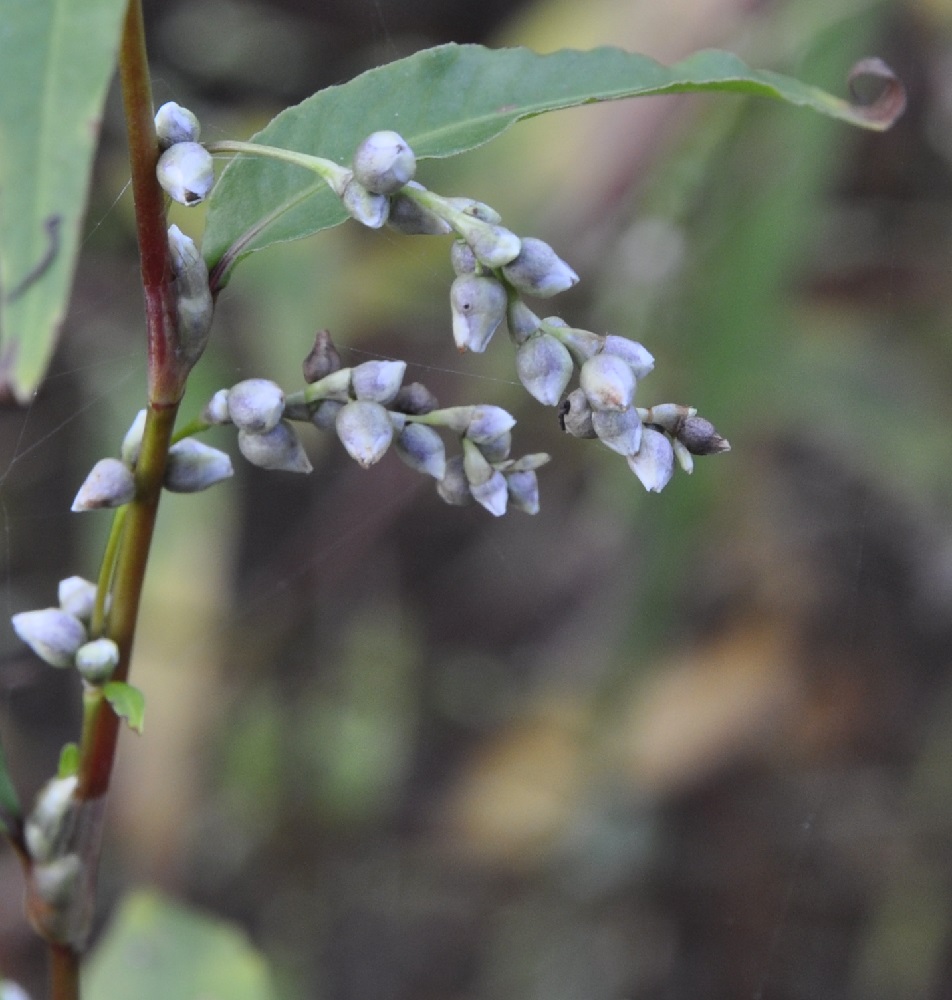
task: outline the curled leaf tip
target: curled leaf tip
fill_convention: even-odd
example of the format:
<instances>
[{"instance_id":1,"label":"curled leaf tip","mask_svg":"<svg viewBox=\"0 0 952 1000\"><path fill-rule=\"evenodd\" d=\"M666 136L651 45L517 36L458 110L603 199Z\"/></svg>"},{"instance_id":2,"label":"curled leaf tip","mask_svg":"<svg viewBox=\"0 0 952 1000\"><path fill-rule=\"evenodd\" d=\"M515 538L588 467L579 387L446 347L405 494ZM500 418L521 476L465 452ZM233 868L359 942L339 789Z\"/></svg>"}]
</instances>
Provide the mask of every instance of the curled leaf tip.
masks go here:
<instances>
[{"instance_id":1,"label":"curled leaf tip","mask_svg":"<svg viewBox=\"0 0 952 1000\"><path fill-rule=\"evenodd\" d=\"M891 127L903 113L906 107L907 99L905 87L895 72L879 57L869 57L859 61L851 68L848 78L848 84L853 100L853 109L872 129L885 130ZM870 91L875 94L870 101Z\"/></svg>"}]
</instances>

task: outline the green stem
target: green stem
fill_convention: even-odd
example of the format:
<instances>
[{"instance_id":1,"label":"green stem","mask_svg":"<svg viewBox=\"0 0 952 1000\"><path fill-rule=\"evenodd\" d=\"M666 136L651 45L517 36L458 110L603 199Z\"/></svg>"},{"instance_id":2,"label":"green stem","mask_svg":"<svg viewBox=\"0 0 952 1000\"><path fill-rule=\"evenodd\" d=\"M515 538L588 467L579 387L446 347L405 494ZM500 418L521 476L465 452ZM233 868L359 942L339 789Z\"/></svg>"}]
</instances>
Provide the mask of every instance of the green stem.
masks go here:
<instances>
[{"instance_id":1,"label":"green stem","mask_svg":"<svg viewBox=\"0 0 952 1000\"><path fill-rule=\"evenodd\" d=\"M128 508L124 506L118 509L115 513L103 556L97 586L96 599L90 622L90 637L96 638L102 635L105 621L106 604L126 517Z\"/></svg>"},{"instance_id":2,"label":"green stem","mask_svg":"<svg viewBox=\"0 0 952 1000\"><path fill-rule=\"evenodd\" d=\"M331 187L337 195L341 196L346 185L352 178L352 172L331 160L282 148L249 142L227 140L205 144L207 151L213 154L228 153L249 155L272 159L302 167L315 173Z\"/></svg>"}]
</instances>

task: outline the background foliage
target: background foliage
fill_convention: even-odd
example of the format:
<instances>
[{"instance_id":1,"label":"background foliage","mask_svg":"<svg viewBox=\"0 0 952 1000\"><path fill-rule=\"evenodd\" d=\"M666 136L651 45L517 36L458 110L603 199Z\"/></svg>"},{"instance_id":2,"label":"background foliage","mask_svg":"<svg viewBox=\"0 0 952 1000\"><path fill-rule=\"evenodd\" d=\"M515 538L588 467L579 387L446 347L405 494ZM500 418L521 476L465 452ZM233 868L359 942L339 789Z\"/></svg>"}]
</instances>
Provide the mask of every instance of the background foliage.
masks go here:
<instances>
[{"instance_id":1,"label":"background foliage","mask_svg":"<svg viewBox=\"0 0 952 1000\"><path fill-rule=\"evenodd\" d=\"M952 695L948 685L952 548L949 497L949 53L952 12L941 0L750 3L704 0L508 4L188 2L150 5L156 98L193 106L211 139L250 135L283 105L375 64L444 40L585 47L610 41L666 61L711 44L840 92L847 67L862 54L884 55L910 87L911 109L893 133L872 137L775 104L720 97L655 99L569 112L527 123L456 163L424 163L420 179L442 192L472 194L499 208L510 228L550 240L584 278L559 308L578 325L641 338L659 359L643 397L693 402L730 438L735 451L651 498L611 457L560 436L553 419L514 383L510 351L500 341L483 358L457 357L449 334L445 246L345 228L246 261L220 300L214 346L191 390L194 408L215 388L258 373L294 386L315 328L330 327L348 362L397 355L448 404L482 397L517 412L520 449L552 451L539 517L492 520L483 511L447 509L395 459L362 473L330 441L310 441L316 475L284 480L241 466L238 483L194 498L165 497L134 671L149 700L145 736L124 737L103 872L103 917L130 887L144 884L235 919L272 961L281 997L547 999L942 997L951 971ZM67 514L76 485L94 458L114 449L142 399L141 314L120 115L110 107L72 311L54 370L36 406L0 416L0 507L7 611L44 604L61 576L96 565L104 523ZM71 679L33 665L6 632L1 639L0 728L25 798L54 770L58 746L76 734ZM40 953L21 921L19 870L0 853L0 968L34 987ZM196 233L194 215L172 219Z\"/></svg>"}]
</instances>

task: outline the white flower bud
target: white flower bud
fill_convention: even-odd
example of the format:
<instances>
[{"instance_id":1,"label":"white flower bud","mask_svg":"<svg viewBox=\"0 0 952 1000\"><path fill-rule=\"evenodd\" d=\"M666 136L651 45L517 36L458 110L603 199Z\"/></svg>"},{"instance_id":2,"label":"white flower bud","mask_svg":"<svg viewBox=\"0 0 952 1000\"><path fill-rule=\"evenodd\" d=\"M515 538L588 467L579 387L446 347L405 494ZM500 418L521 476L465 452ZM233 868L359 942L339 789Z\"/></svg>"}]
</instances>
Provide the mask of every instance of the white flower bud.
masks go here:
<instances>
[{"instance_id":1,"label":"white flower bud","mask_svg":"<svg viewBox=\"0 0 952 1000\"><path fill-rule=\"evenodd\" d=\"M60 581L58 587L58 599L61 610L83 621L88 621L93 613L96 597L97 585L79 576L71 576Z\"/></svg>"},{"instance_id":2,"label":"white flower bud","mask_svg":"<svg viewBox=\"0 0 952 1000\"><path fill-rule=\"evenodd\" d=\"M207 266L195 243L176 226L172 225L168 232L173 278L180 355L188 364L193 365L203 353L208 341L214 310L214 301L209 285Z\"/></svg>"},{"instance_id":3,"label":"white flower bud","mask_svg":"<svg viewBox=\"0 0 952 1000\"><path fill-rule=\"evenodd\" d=\"M313 411L310 418L314 426L323 431L336 430L336 419L338 414L345 404L338 400L333 400L327 399L320 402Z\"/></svg>"},{"instance_id":4,"label":"white flower bud","mask_svg":"<svg viewBox=\"0 0 952 1000\"><path fill-rule=\"evenodd\" d=\"M648 491L660 492L672 478L674 470L674 450L670 440L666 434L648 426L643 432L641 446L636 454L627 456L628 465Z\"/></svg>"},{"instance_id":5,"label":"white flower bud","mask_svg":"<svg viewBox=\"0 0 952 1000\"><path fill-rule=\"evenodd\" d=\"M478 261L487 267L499 268L515 259L520 252L521 240L516 234L502 226L484 224L477 226L473 226L465 235L466 240L472 249Z\"/></svg>"},{"instance_id":6,"label":"white flower bud","mask_svg":"<svg viewBox=\"0 0 952 1000\"><path fill-rule=\"evenodd\" d=\"M522 238L519 256L501 268L505 277L520 292L539 297L550 297L566 290L576 284L579 280L577 273L557 255L550 245L541 240L533 238Z\"/></svg>"},{"instance_id":7,"label":"white flower bud","mask_svg":"<svg viewBox=\"0 0 952 1000\"><path fill-rule=\"evenodd\" d=\"M354 219L371 229L380 229L388 220L390 202L387 196L370 192L357 179L352 179L346 186L341 196L343 206Z\"/></svg>"},{"instance_id":8,"label":"white flower bud","mask_svg":"<svg viewBox=\"0 0 952 1000\"><path fill-rule=\"evenodd\" d=\"M312 471L312 466L293 428L285 421L281 421L269 431L262 434L256 434L240 429L238 436L239 449L247 460L257 466L268 470L283 471L306 474Z\"/></svg>"},{"instance_id":9,"label":"white flower bud","mask_svg":"<svg viewBox=\"0 0 952 1000\"><path fill-rule=\"evenodd\" d=\"M12 980L4 979L0 981L0 1000L31 1000L26 990Z\"/></svg>"},{"instance_id":10,"label":"white flower bud","mask_svg":"<svg viewBox=\"0 0 952 1000\"><path fill-rule=\"evenodd\" d=\"M640 448L642 440L642 424L634 406L624 410L594 410L592 417L593 427L598 438L609 448L624 456L634 455Z\"/></svg>"},{"instance_id":11,"label":"white flower bud","mask_svg":"<svg viewBox=\"0 0 952 1000\"><path fill-rule=\"evenodd\" d=\"M449 235L453 230L446 221L421 206L411 198L399 192L391 195L388 225L406 235ZM420 190L424 190L423 186L414 181L409 181L406 186Z\"/></svg>"},{"instance_id":12,"label":"white flower bud","mask_svg":"<svg viewBox=\"0 0 952 1000\"><path fill-rule=\"evenodd\" d=\"M171 492L184 493L193 493L202 491L234 475L230 457L222 451L190 437L177 442L169 449L167 465L162 485Z\"/></svg>"},{"instance_id":13,"label":"white flower bud","mask_svg":"<svg viewBox=\"0 0 952 1000\"><path fill-rule=\"evenodd\" d=\"M515 426L516 420L509 412L497 406L488 404L483 404L473 407L471 416L465 430L465 437L479 445L485 444L509 431Z\"/></svg>"},{"instance_id":14,"label":"white flower bud","mask_svg":"<svg viewBox=\"0 0 952 1000\"><path fill-rule=\"evenodd\" d=\"M483 352L506 314L507 300L505 289L499 281L493 278L464 274L453 281L451 288L452 330L457 348L461 351Z\"/></svg>"},{"instance_id":15,"label":"white flower bud","mask_svg":"<svg viewBox=\"0 0 952 1000\"><path fill-rule=\"evenodd\" d=\"M675 458L683 471L688 474L692 474L694 466L693 456L684 443L680 440L675 438L672 443Z\"/></svg>"},{"instance_id":16,"label":"white flower bud","mask_svg":"<svg viewBox=\"0 0 952 1000\"><path fill-rule=\"evenodd\" d=\"M117 644L112 640L104 637L86 643L80 647L75 656L75 666L84 680L93 685L100 685L106 683L112 676L119 661L119 650Z\"/></svg>"},{"instance_id":17,"label":"white flower bud","mask_svg":"<svg viewBox=\"0 0 952 1000\"><path fill-rule=\"evenodd\" d=\"M45 861L51 858L70 832L68 820L76 805L74 794L78 784L78 777L72 776L64 778L54 778L47 782L39 792L34 806L25 823L24 835L31 857L37 861Z\"/></svg>"},{"instance_id":18,"label":"white flower bud","mask_svg":"<svg viewBox=\"0 0 952 1000\"><path fill-rule=\"evenodd\" d=\"M336 419L336 427L338 436L347 451L362 468L368 468L382 458L392 442L394 433L387 410L379 403L357 400L345 404L339 412Z\"/></svg>"},{"instance_id":19,"label":"white flower bud","mask_svg":"<svg viewBox=\"0 0 952 1000\"><path fill-rule=\"evenodd\" d=\"M357 399L386 404L392 402L401 386L406 370L406 363L402 361L368 361L353 368L351 383L354 394Z\"/></svg>"},{"instance_id":20,"label":"white flower bud","mask_svg":"<svg viewBox=\"0 0 952 1000\"><path fill-rule=\"evenodd\" d=\"M511 338L518 345L522 345L530 337L540 331L541 321L525 303L517 296L508 301L506 318Z\"/></svg>"},{"instance_id":21,"label":"white flower bud","mask_svg":"<svg viewBox=\"0 0 952 1000\"><path fill-rule=\"evenodd\" d=\"M452 243L450 251L451 264L457 276L461 276L475 273L478 263L471 247L465 241L457 239Z\"/></svg>"},{"instance_id":22,"label":"white flower bud","mask_svg":"<svg viewBox=\"0 0 952 1000\"><path fill-rule=\"evenodd\" d=\"M285 397L282 389L274 381L258 378L253 378L238 383L231 387L227 399L229 417L238 429L254 434L264 434L277 426L283 414L285 405Z\"/></svg>"},{"instance_id":23,"label":"white flower bud","mask_svg":"<svg viewBox=\"0 0 952 1000\"><path fill-rule=\"evenodd\" d=\"M519 379L532 396L544 405L553 406L558 404L574 372L574 365L569 351L552 334L540 333L530 337L520 346L516 355L516 368Z\"/></svg>"},{"instance_id":24,"label":"white flower bud","mask_svg":"<svg viewBox=\"0 0 952 1000\"><path fill-rule=\"evenodd\" d=\"M673 403L662 403L649 407L643 417L643 422L657 425L672 435L676 435L678 431L687 417L696 415L697 412L695 408Z\"/></svg>"},{"instance_id":25,"label":"white flower bud","mask_svg":"<svg viewBox=\"0 0 952 1000\"><path fill-rule=\"evenodd\" d=\"M623 358L631 367L636 378L640 380L650 373L654 369L655 360L652 354L641 344L627 338L609 334L604 339L603 353L617 356Z\"/></svg>"},{"instance_id":26,"label":"white flower bud","mask_svg":"<svg viewBox=\"0 0 952 1000\"><path fill-rule=\"evenodd\" d=\"M164 150L177 143L190 142L198 142L200 135L200 125L196 116L189 110L174 102L167 102L158 109L154 120L156 132L160 148Z\"/></svg>"},{"instance_id":27,"label":"white flower bud","mask_svg":"<svg viewBox=\"0 0 952 1000\"><path fill-rule=\"evenodd\" d=\"M59 608L50 608L17 613L11 620L15 632L39 657L52 666L63 668L72 666L76 652L87 639L86 628L78 618Z\"/></svg>"},{"instance_id":28,"label":"white flower bud","mask_svg":"<svg viewBox=\"0 0 952 1000\"><path fill-rule=\"evenodd\" d=\"M217 390L203 409L202 418L206 423L214 425L228 424L231 420L228 407L229 389L224 388Z\"/></svg>"},{"instance_id":29,"label":"white flower bud","mask_svg":"<svg viewBox=\"0 0 952 1000\"><path fill-rule=\"evenodd\" d=\"M383 130L371 134L359 144L354 157L353 170L355 178L370 192L380 195L392 195L413 178L416 166L414 153L406 141L395 131Z\"/></svg>"},{"instance_id":30,"label":"white flower bud","mask_svg":"<svg viewBox=\"0 0 952 1000\"><path fill-rule=\"evenodd\" d=\"M203 201L210 191L214 183L213 158L204 147L195 142L183 142L170 146L160 157L156 169L158 181L164 190L176 201L187 206L193 206Z\"/></svg>"},{"instance_id":31,"label":"white flower bud","mask_svg":"<svg viewBox=\"0 0 952 1000\"><path fill-rule=\"evenodd\" d=\"M548 332L552 332L569 351L579 366L602 351L604 342L604 338L590 331L568 327L559 317L547 317L542 322L542 328Z\"/></svg>"},{"instance_id":32,"label":"white flower bud","mask_svg":"<svg viewBox=\"0 0 952 1000\"><path fill-rule=\"evenodd\" d=\"M464 506L470 504L473 499L472 493L464 469L463 456L457 455L447 460L444 477L437 484L437 494L448 504L456 506Z\"/></svg>"},{"instance_id":33,"label":"white flower bud","mask_svg":"<svg viewBox=\"0 0 952 1000\"><path fill-rule=\"evenodd\" d=\"M510 503L517 509L528 514L536 514L540 510L538 481L536 471L516 471L505 475Z\"/></svg>"},{"instance_id":34,"label":"white flower bud","mask_svg":"<svg viewBox=\"0 0 952 1000\"><path fill-rule=\"evenodd\" d=\"M395 446L398 456L409 466L419 472L429 475L438 480L442 480L446 473L446 464L445 446L439 435L433 428L414 423L408 423L395 439Z\"/></svg>"},{"instance_id":35,"label":"white flower bud","mask_svg":"<svg viewBox=\"0 0 952 1000\"><path fill-rule=\"evenodd\" d=\"M131 470L120 460L113 458L103 458L96 463L77 493L70 510L75 512L118 507L130 502L135 497L135 482Z\"/></svg>"},{"instance_id":36,"label":"white flower bud","mask_svg":"<svg viewBox=\"0 0 952 1000\"><path fill-rule=\"evenodd\" d=\"M75 903L81 884L83 866L79 855L71 853L34 865L32 875L33 884L38 896L51 907L58 911L66 910L69 904Z\"/></svg>"},{"instance_id":37,"label":"white flower bud","mask_svg":"<svg viewBox=\"0 0 952 1000\"><path fill-rule=\"evenodd\" d=\"M470 483L470 488L474 499L494 516L499 517L506 513L509 497L506 477L495 469L489 479L478 485Z\"/></svg>"},{"instance_id":38,"label":"white flower bud","mask_svg":"<svg viewBox=\"0 0 952 1000\"><path fill-rule=\"evenodd\" d=\"M602 353L588 360L581 366L579 383L593 409L598 410L624 410L631 406L635 395L636 380L630 365L619 356Z\"/></svg>"},{"instance_id":39,"label":"white flower bud","mask_svg":"<svg viewBox=\"0 0 952 1000\"><path fill-rule=\"evenodd\" d=\"M560 409L560 421L563 431L577 438L588 439L597 437L593 424L593 411L582 389L575 389L567 396Z\"/></svg>"},{"instance_id":40,"label":"white flower bud","mask_svg":"<svg viewBox=\"0 0 952 1000\"><path fill-rule=\"evenodd\" d=\"M146 409L140 409L137 414L122 441L120 452L122 462L130 468L134 467L138 460L146 419Z\"/></svg>"}]
</instances>

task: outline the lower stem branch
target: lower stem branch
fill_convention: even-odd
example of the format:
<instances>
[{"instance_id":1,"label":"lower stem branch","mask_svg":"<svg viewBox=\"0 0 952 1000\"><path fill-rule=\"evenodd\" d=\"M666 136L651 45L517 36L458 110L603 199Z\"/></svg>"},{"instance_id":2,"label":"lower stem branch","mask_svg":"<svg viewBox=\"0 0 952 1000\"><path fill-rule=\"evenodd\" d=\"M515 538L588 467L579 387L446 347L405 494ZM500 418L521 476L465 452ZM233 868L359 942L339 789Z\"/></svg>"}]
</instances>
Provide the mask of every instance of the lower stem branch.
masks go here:
<instances>
[{"instance_id":1,"label":"lower stem branch","mask_svg":"<svg viewBox=\"0 0 952 1000\"><path fill-rule=\"evenodd\" d=\"M51 1000L79 1000L80 992L79 983L80 967L79 954L69 946L57 944L51 944L49 948L49 964L50 996Z\"/></svg>"}]
</instances>

